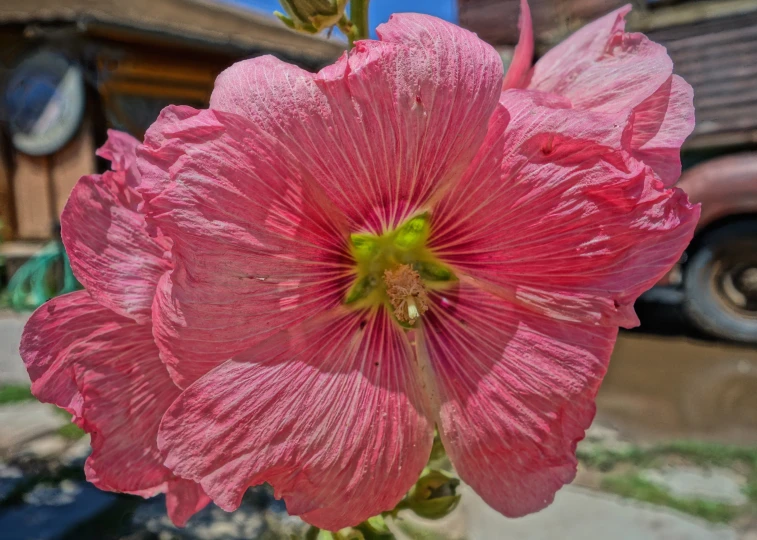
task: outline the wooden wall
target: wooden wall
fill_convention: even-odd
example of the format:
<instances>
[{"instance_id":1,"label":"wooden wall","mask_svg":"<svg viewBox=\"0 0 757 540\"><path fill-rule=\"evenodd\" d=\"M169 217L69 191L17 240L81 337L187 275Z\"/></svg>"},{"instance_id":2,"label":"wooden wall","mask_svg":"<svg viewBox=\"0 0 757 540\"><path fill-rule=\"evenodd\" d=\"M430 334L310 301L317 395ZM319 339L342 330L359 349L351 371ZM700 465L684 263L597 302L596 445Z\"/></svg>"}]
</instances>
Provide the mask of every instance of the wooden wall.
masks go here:
<instances>
[{"instance_id":1,"label":"wooden wall","mask_svg":"<svg viewBox=\"0 0 757 540\"><path fill-rule=\"evenodd\" d=\"M16 151L10 160L10 174L11 179L8 191L3 198L2 182L0 182L0 213L4 209L7 214L2 216L3 221L11 224L11 235L14 240L43 240L51 237L72 188L81 176L95 172L95 146L91 122L86 118L74 139L52 156L30 156ZM13 209L8 202L11 191L13 203Z\"/></svg>"}]
</instances>

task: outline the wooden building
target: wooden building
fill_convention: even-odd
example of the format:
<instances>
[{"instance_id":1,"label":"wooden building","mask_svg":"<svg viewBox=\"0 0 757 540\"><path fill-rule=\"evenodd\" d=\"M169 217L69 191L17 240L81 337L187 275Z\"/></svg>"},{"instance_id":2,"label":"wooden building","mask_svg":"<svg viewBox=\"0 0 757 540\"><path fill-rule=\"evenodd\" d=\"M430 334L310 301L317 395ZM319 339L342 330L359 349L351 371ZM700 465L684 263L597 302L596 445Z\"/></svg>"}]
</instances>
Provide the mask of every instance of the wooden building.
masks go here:
<instances>
[{"instance_id":1,"label":"wooden building","mask_svg":"<svg viewBox=\"0 0 757 540\"><path fill-rule=\"evenodd\" d=\"M628 30L644 32L649 38L666 46L675 66L675 72L684 77L694 88L697 119L696 129L684 147L685 153L707 155L757 148L757 0L529 0L532 9L538 54L542 54L577 29L594 19L630 2L635 7L628 19ZM520 0L458 0L460 23L500 49L504 57L508 56L518 39L517 25Z\"/></svg>"},{"instance_id":2,"label":"wooden building","mask_svg":"<svg viewBox=\"0 0 757 540\"><path fill-rule=\"evenodd\" d=\"M239 59L269 53L312 70L331 62L346 48L343 43L291 32L273 18L211 0L1 0L0 5L0 220L2 224L2 253L9 257L25 255L53 236L60 213L73 185L81 175L103 170L109 164L97 161L93 152L105 139L107 128L123 129L140 138L164 106L172 103L206 107L216 74ZM55 96L45 94L52 85Z\"/></svg>"}]
</instances>

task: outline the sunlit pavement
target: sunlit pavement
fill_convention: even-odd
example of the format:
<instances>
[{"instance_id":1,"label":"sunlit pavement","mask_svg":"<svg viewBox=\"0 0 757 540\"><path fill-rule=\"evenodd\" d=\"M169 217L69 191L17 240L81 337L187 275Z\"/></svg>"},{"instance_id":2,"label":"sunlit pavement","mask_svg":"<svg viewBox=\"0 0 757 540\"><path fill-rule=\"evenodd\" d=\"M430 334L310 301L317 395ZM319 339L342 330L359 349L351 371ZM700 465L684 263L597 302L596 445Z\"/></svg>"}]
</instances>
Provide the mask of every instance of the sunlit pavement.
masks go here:
<instances>
[{"instance_id":1,"label":"sunlit pavement","mask_svg":"<svg viewBox=\"0 0 757 540\"><path fill-rule=\"evenodd\" d=\"M23 315L3 310L0 314L0 384L19 383L28 383L29 379L20 357L18 350L22 331L29 314Z\"/></svg>"},{"instance_id":2,"label":"sunlit pavement","mask_svg":"<svg viewBox=\"0 0 757 540\"><path fill-rule=\"evenodd\" d=\"M687 515L650 505L636 503L610 495L598 493L569 485L559 492L553 504L542 512L518 519L507 519L488 506L468 486L463 489L461 507L451 516L439 522L421 519L408 512L401 514L399 519L389 525L399 540L593 540L738 540L739 536L734 529L724 526L715 526Z\"/></svg>"},{"instance_id":3,"label":"sunlit pavement","mask_svg":"<svg viewBox=\"0 0 757 540\"><path fill-rule=\"evenodd\" d=\"M553 505L537 514L518 519L506 519L490 508L474 494L470 495L465 507L466 526L469 540L501 539L506 540L711 540L735 540L739 537L733 529L721 526L714 526L679 513L665 510L659 507L631 502L627 500L574 487L567 487L559 492Z\"/></svg>"}]
</instances>

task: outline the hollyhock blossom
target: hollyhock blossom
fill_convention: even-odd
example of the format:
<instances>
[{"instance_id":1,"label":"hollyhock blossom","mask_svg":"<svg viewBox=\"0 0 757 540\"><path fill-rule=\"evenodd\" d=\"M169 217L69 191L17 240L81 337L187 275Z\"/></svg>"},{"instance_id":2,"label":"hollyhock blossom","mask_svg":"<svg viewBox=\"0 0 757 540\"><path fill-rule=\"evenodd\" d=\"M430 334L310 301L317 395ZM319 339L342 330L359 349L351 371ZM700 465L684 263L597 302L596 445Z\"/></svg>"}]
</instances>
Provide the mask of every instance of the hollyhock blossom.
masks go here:
<instances>
[{"instance_id":1,"label":"hollyhock blossom","mask_svg":"<svg viewBox=\"0 0 757 540\"><path fill-rule=\"evenodd\" d=\"M575 447L593 418L595 397L620 326L637 324L632 303L677 261L691 237L699 212L679 189L669 189L632 134L652 121L638 111L669 76L669 59L645 64L647 51L629 50L662 83L612 86L623 73L591 68L598 93L606 86L623 89L587 107L560 86L503 90L502 62L494 50L470 32L432 17L402 13L378 28L379 41L363 40L334 64L314 75L268 56L240 62L218 76L209 109L165 108L137 151L147 221L172 239L173 268L159 282L153 309L154 336L173 380L184 390L166 412L157 437L166 464L177 476L197 482L221 508L235 510L248 486L269 482L294 514L321 528L337 530L394 507L417 479L429 456L435 424L458 474L494 508L511 517L542 509L576 473ZM540 67L531 82L552 80ZM659 123L659 130L677 123L678 117ZM583 52L572 60L584 67Z\"/></svg>"},{"instance_id":2,"label":"hollyhock blossom","mask_svg":"<svg viewBox=\"0 0 757 540\"><path fill-rule=\"evenodd\" d=\"M113 170L100 175L85 176L76 184L61 217L62 235L75 275L87 289L55 298L38 309L26 323L21 344L21 353L32 381L32 393L42 401L52 403L70 412L75 423L91 434L92 453L85 463L86 478L101 489L149 497L162 492L166 492L168 512L174 523L182 526L189 517L208 503L209 499L196 483L177 477L164 467L157 446L157 431L162 415L180 391L168 375L152 337L151 324L151 307L158 279L171 268L168 239L148 234L147 223L138 208L142 200L136 190L140 176L135 165L137 140L124 133L110 131L107 142L97 154L112 161Z\"/></svg>"}]
</instances>

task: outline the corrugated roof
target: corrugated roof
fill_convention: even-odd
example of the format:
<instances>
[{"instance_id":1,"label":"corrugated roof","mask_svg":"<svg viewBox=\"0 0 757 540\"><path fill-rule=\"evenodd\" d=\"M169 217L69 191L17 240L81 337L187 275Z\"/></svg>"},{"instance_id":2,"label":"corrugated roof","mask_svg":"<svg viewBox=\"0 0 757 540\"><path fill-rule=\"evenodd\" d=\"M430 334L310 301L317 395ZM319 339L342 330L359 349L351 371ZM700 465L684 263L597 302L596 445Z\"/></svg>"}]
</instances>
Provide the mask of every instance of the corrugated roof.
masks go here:
<instances>
[{"instance_id":1,"label":"corrugated roof","mask_svg":"<svg viewBox=\"0 0 757 540\"><path fill-rule=\"evenodd\" d=\"M675 71L687 80L695 88L695 102L697 125L690 145L705 146L720 140L724 143L757 142L757 12L699 22L646 32L650 38L665 45L675 64Z\"/></svg>"},{"instance_id":2,"label":"corrugated roof","mask_svg":"<svg viewBox=\"0 0 757 540\"><path fill-rule=\"evenodd\" d=\"M248 10L209 0L0 0L0 24L47 22L73 22L81 25L96 24L160 34L182 41L197 42L246 50L261 49L277 52L291 56L328 60L340 54L346 48L343 42L293 32L287 29L276 20Z\"/></svg>"}]
</instances>

